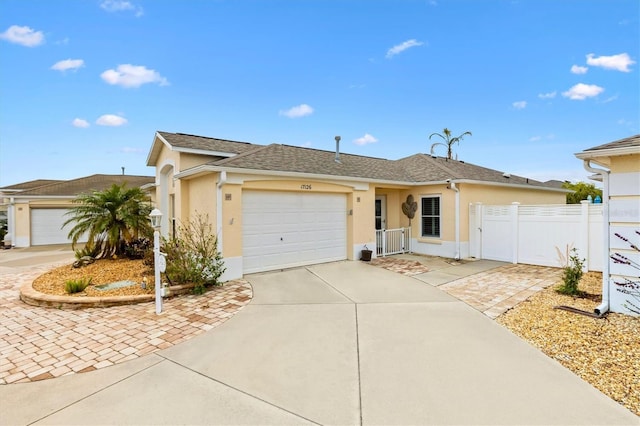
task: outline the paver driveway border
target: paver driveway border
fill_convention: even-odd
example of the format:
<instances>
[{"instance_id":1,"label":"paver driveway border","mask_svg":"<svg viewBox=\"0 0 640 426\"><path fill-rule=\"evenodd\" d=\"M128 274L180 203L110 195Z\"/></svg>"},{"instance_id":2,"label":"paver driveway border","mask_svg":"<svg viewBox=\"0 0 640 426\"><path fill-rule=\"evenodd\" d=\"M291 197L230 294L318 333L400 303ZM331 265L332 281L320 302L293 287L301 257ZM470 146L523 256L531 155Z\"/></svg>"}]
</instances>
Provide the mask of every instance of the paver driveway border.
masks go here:
<instances>
[{"instance_id":1,"label":"paver driveway border","mask_svg":"<svg viewBox=\"0 0 640 426\"><path fill-rule=\"evenodd\" d=\"M0 400L9 408L2 411L2 423L34 424L175 424L638 424L638 418L554 361L468 305L419 280L357 262L340 262L281 272L248 276L256 298L241 312L211 332L204 333L188 341L137 360L90 373L68 376L53 380L0 387Z\"/></svg>"}]
</instances>

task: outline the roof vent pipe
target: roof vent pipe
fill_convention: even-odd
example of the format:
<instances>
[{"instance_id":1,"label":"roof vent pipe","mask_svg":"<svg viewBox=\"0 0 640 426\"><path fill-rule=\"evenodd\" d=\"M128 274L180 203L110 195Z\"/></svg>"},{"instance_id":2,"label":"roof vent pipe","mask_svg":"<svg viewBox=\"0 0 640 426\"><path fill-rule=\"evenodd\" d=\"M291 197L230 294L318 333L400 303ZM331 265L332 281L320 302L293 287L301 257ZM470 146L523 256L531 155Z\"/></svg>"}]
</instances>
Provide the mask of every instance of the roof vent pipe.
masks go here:
<instances>
[{"instance_id":1,"label":"roof vent pipe","mask_svg":"<svg viewBox=\"0 0 640 426\"><path fill-rule=\"evenodd\" d=\"M341 139L341 136L335 136L336 146L335 162L340 163L340 158L339 143Z\"/></svg>"}]
</instances>

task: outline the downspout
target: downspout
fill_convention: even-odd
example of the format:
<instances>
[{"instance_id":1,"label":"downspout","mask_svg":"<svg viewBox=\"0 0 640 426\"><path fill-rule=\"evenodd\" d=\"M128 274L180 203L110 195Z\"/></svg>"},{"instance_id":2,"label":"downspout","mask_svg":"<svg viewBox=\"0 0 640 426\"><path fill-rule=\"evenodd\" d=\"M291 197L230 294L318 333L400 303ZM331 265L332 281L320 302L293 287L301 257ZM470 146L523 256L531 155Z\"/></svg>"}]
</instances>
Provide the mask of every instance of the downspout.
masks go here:
<instances>
[{"instance_id":1,"label":"downspout","mask_svg":"<svg viewBox=\"0 0 640 426\"><path fill-rule=\"evenodd\" d=\"M582 161L584 169L590 172L598 175L602 177L603 187L603 225L604 259L602 275L602 303L594 309L594 313L600 316L604 315L609 309L610 295L609 283L610 279L609 274L609 258L610 254L609 227L609 170L595 168L590 165L590 160L586 159Z\"/></svg>"},{"instance_id":2,"label":"downspout","mask_svg":"<svg viewBox=\"0 0 640 426\"><path fill-rule=\"evenodd\" d=\"M450 181L450 188L456 192L455 197L455 256L455 260L460 260L460 193L454 181Z\"/></svg>"},{"instance_id":3,"label":"downspout","mask_svg":"<svg viewBox=\"0 0 640 426\"><path fill-rule=\"evenodd\" d=\"M223 251L222 214L222 186L226 183L227 179L227 174L225 170L220 173L219 179L217 184L216 197L216 211L217 233L217 240L218 250L222 255Z\"/></svg>"}]
</instances>

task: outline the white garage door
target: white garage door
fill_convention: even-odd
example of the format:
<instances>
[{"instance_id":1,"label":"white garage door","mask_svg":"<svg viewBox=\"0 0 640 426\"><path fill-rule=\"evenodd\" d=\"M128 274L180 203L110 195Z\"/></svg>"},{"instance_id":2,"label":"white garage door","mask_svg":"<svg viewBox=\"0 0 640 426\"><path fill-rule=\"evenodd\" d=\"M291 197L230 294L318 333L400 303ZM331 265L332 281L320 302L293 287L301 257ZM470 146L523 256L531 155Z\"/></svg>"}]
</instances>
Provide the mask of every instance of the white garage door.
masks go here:
<instances>
[{"instance_id":1,"label":"white garage door","mask_svg":"<svg viewBox=\"0 0 640 426\"><path fill-rule=\"evenodd\" d=\"M67 209L53 209L35 208L31 210L31 246L37 245L60 244L70 243L70 239L67 238L68 233L72 226L70 225L62 229L62 226L69 216L65 216Z\"/></svg>"},{"instance_id":2,"label":"white garage door","mask_svg":"<svg viewBox=\"0 0 640 426\"><path fill-rule=\"evenodd\" d=\"M250 273L339 260L346 259L346 223L347 219L346 198L345 194L316 194L288 192L244 191L242 200L243 206L243 273Z\"/></svg>"}]
</instances>

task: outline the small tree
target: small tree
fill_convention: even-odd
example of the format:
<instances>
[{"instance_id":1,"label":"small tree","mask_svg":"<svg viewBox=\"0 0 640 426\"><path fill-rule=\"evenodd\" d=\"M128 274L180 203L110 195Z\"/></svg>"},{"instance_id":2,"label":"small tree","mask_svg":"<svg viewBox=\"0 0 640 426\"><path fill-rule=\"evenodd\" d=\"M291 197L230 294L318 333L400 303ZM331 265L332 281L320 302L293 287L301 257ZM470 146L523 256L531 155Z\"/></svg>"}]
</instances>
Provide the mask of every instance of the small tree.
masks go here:
<instances>
[{"instance_id":1,"label":"small tree","mask_svg":"<svg viewBox=\"0 0 640 426\"><path fill-rule=\"evenodd\" d=\"M453 159L452 145L458 143L467 135L472 136L471 132L467 131L456 137L452 137L451 132L448 128L444 128L443 133L432 133L429 137L430 141L433 136L437 136L441 138L445 143L439 142L433 143L431 146L431 154L433 155L435 151L435 147L439 145L443 146L447 148L447 159Z\"/></svg>"},{"instance_id":2,"label":"small tree","mask_svg":"<svg viewBox=\"0 0 640 426\"><path fill-rule=\"evenodd\" d=\"M583 268L585 260L578 257L577 249L573 248L566 265L563 269L563 284L556 290L560 293L570 295L578 295L582 293L578 288L578 286L583 274Z\"/></svg>"},{"instance_id":3,"label":"small tree","mask_svg":"<svg viewBox=\"0 0 640 426\"><path fill-rule=\"evenodd\" d=\"M582 200L586 200L590 194L593 200L598 196L602 197L602 189L596 188L594 184L582 182L573 183L569 182L564 182L562 186L563 188L575 191L566 195L566 204L579 204Z\"/></svg>"},{"instance_id":4,"label":"small tree","mask_svg":"<svg viewBox=\"0 0 640 426\"><path fill-rule=\"evenodd\" d=\"M73 249L82 236L89 234L87 245L90 251L100 254L96 257L108 258L114 255L118 256L124 254L127 243L142 237L147 238L154 234L148 217L151 210L149 197L139 188L127 188L125 183L120 185L114 184L107 190L81 194L73 200L74 205L67 214L71 216L63 225L74 224L68 235L72 240Z\"/></svg>"},{"instance_id":5,"label":"small tree","mask_svg":"<svg viewBox=\"0 0 640 426\"><path fill-rule=\"evenodd\" d=\"M194 292L198 294L204 293L207 287L221 284L218 280L226 269L221 255L217 248L217 237L213 232L207 216L198 214L185 225L180 225L175 235L164 241L163 250L167 255L167 265L165 274L169 281L182 284L195 283Z\"/></svg>"}]
</instances>

